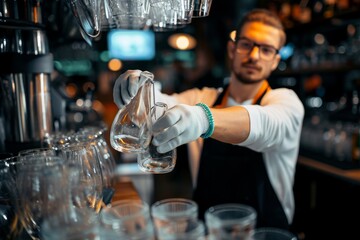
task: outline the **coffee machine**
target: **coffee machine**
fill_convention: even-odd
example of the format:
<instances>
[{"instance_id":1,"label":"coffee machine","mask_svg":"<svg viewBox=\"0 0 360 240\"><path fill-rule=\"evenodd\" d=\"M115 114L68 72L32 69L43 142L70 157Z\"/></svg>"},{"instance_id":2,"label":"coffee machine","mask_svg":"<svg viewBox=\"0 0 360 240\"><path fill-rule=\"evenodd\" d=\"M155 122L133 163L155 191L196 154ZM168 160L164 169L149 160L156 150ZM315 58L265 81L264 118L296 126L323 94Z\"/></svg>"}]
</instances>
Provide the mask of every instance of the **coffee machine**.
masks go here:
<instances>
[{"instance_id":1,"label":"coffee machine","mask_svg":"<svg viewBox=\"0 0 360 240\"><path fill-rule=\"evenodd\" d=\"M53 131L53 121L51 105L50 83L51 75L53 71L53 57L49 50L43 17L42 7L43 1L39 0L5 0L0 2L0 152L16 153L21 150L36 147L40 147L42 139Z\"/></svg>"}]
</instances>

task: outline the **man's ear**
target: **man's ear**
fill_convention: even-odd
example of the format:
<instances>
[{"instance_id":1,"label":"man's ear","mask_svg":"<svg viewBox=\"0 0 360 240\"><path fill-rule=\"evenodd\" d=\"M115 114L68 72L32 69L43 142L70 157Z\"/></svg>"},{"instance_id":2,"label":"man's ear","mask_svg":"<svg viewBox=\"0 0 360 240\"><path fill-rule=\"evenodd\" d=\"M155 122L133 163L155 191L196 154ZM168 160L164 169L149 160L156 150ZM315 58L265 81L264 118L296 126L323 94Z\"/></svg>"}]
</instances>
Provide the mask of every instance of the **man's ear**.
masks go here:
<instances>
[{"instance_id":1,"label":"man's ear","mask_svg":"<svg viewBox=\"0 0 360 240\"><path fill-rule=\"evenodd\" d=\"M236 43L234 41L230 40L229 40L227 44L227 53L230 60L231 58L231 61L234 57L234 56L236 49Z\"/></svg>"},{"instance_id":2,"label":"man's ear","mask_svg":"<svg viewBox=\"0 0 360 240\"><path fill-rule=\"evenodd\" d=\"M281 58L280 54L276 54L273 64L271 68L272 71L274 71L277 67L281 59Z\"/></svg>"}]
</instances>

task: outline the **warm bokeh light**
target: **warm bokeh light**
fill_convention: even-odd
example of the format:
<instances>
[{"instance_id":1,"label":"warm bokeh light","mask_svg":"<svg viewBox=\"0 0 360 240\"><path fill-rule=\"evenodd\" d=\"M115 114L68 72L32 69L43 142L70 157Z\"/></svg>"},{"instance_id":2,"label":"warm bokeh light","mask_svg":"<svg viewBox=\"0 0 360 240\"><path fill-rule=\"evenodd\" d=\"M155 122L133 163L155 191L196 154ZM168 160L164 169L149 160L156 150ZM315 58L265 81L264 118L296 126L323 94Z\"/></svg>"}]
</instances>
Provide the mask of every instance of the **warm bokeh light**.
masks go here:
<instances>
[{"instance_id":1,"label":"warm bokeh light","mask_svg":"<svg viewBox=\"0 0 360 240\"><path fill-rule=\"evenodd\" d=\"M119 71L122 67L122 62L118 59L111 59L108 63L108 69L112 71Z\"/></svg>"},{"instance_id":2,"label":"warm bokeh light","mask_svg":"<svg viewBox=\"0 0 360 240\"><path fill-rule=\"evenodd\" d=\"M178 39L177 37L176 44L177 45L179 49L183 50L188 48L189 46L189 42L188 38L184 36L180 36Z\"/></svg>"},{"instance_id":3,"label":"warm bokeh light","mask_svg":"<svg viewBox=\"0 0 360 240\"><path fill-rule=\"evenodd\" d=\"M230 32L229 36L231 40L235 41L236 35L236 30L234 30Z\"/></svg>"},{"instance_id":4,"label":"warm bokeh light","mask_svg":"<svg viewBox=\"0 0 360 240\"><path fill-rule=\"evenodd\" d=\"M195 38L192 36L188 34L182 33L178 33L180 34L174 34L169 37L168 41L169 45L175 49L182 50L189 50L195 48L197 43Z\"/></svg>"},{"instance_id":5,"label":"warm bokeh light","mask_svg":"<svg viewBox=\"0 0 360 240\"><path fill-rule=\"evenodd\" d=\"M67 84L65 88L65 91L68 97L73 98L76 96L78 89L78 87L73 83L69 83L71 84Z\"/></svg>"},{"instance_id":6,"label":"warm bokeh light","mask_svg":"<svg viewBox=\"0 0 360 240\"><path fill-rule=\"evenodd\" d=\"M326 39L325 38L323 34L317 33L316 35L315 33L314 40L315 42L320 45L324 44Z\"/></svg>"},{"instance_id":7,"label":"warm bokeh light","mask_svg":"<svg viewBox=\"0 0 360 240\"><path fill-rule=\"evenodd\" d=\"M105 109L105 108L102 102L98 100L95 99L92 103L92 107L94 110L102 115L104 113Z\"/></svg>"},{"instance_id":8,"label":"warm bokeh light","mask_svg":"<svg viewBox=\"0 0 360 240\"><path fill-rule=\"evenodd\" d=\"M350 24L347 26L347 32L349 36L354 36L356 32L356 27L354 25Z\"/></svg>"},{"instance_id":9,"label":"warm bokeh light","mask_svg":"<svg viewBox=\"0 0 360 240\"><path fill-rule=\"evenodd\" d=\"M83 84L82 89L84 92L88 92L89 90L91 91L95 91L95 84L92 82L87 82Z\"/></svg>"}]
</instances>

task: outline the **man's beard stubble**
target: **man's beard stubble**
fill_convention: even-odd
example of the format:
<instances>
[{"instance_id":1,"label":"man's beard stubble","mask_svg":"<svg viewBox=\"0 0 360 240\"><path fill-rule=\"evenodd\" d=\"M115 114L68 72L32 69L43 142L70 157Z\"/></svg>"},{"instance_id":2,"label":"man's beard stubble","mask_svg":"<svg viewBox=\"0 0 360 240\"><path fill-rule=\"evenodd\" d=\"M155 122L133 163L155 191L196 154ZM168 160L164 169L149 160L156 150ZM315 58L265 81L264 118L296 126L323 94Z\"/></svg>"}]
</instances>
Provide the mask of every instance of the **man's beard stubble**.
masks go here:
<instances>
[{"instance_id":1,"label":"man's beard stubble","mask_svg":"<svg viewBox=\"0 0 360 240\"><path fill-rule=\"evenodd\" d=\"M241 72L237 72L234 70L235 68L233 64L235 63L232 63L232 69L231 69L233 73L236 77L237 81L238 81L244 84L256 84L268 78L270 74L269 74L258 79L251 79L246 76ZM242 65L246 65L248 64L255 65L255 64L252 60L242 63ZM261 70L259 67L259 71Z\"/></svg>"}]
</instances>

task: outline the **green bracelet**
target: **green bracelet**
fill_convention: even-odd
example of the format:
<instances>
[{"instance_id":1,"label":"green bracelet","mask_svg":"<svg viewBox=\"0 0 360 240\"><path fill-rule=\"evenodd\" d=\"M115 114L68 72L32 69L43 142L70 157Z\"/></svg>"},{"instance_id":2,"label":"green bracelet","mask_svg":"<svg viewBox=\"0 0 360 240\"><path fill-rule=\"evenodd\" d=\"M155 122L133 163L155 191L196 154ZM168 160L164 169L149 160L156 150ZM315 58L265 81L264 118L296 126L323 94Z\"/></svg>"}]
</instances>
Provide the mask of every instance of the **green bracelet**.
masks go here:
<instances>
[{"instance_id":1,"label":"green bracelet","mask_svg":"<svg viewBox=\"0 0 360 240\"><path fill-rule=\"evenodd\" d=\"M206 104L202 103L197 103L196 106L200 106L204 111L208 120L209 124L207 131L203 134L200 136L205 139L205 138L209 138L213 133L215 128L213 116L209 108Z\"/></svg>"}]
</instances>

